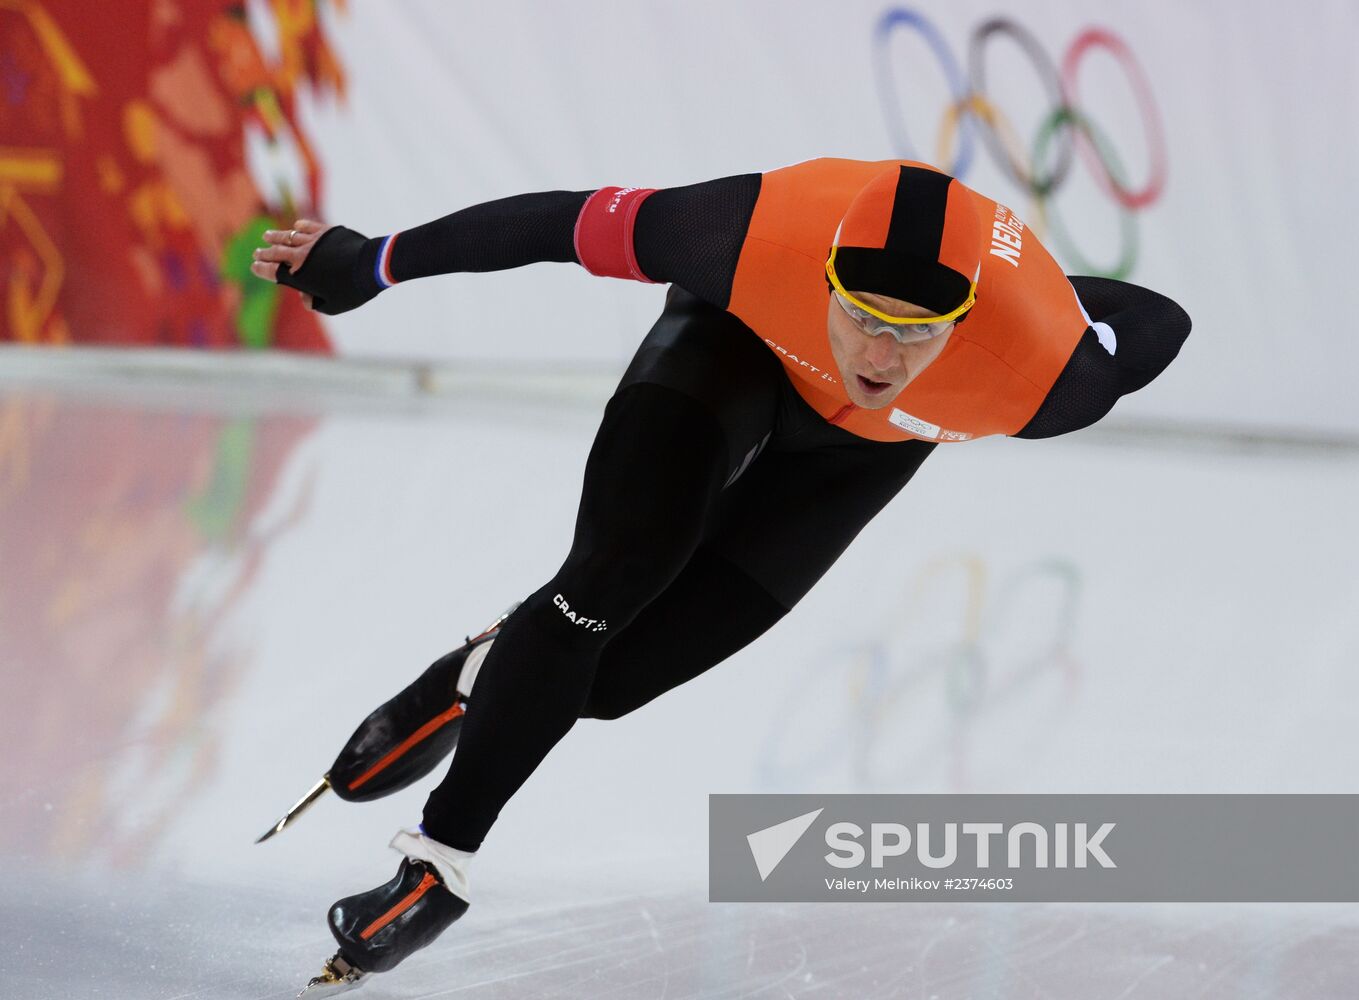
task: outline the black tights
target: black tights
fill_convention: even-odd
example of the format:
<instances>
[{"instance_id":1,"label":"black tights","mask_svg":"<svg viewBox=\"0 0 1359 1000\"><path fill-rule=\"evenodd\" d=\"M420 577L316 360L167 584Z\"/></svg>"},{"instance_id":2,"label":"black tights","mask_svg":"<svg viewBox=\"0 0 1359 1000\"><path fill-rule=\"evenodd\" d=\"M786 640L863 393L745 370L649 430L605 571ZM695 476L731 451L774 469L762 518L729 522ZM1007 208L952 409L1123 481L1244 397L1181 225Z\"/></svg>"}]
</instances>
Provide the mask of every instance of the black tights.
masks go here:
<instances>
[{"instance_id":1,"label":"black tights","mask_svg":"<svg viewBox=\"0 0 1359 1000\"><path fill-rule=\"evenodd\" d=\"M860 439L826 423L797 397L775 356L732 316L672 290L666 308L610 402L590 453L572 547L559 572L509 617L481 669L450 770L426 803L423 823L428 836L462 850L476 850L501 809L578 717L617 718L720 662L767 630L813 585L873 515L907 482L933 445L915 441L887 444Z\"/></svg>"}]
</instances>

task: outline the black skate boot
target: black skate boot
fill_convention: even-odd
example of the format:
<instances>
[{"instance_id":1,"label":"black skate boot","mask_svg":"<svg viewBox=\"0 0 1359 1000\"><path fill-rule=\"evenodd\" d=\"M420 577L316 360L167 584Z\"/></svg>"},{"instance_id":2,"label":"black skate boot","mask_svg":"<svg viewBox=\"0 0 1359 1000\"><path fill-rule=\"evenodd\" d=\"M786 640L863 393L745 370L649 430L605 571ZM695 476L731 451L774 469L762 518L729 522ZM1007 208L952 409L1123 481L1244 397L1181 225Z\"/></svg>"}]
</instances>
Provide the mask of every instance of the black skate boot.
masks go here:
<instances>
[{"instance_id":1,"label":"black skate boot","mask_svg":"<svg viewBox=\"0 0 1359 1000\"><path fill-rule=\"evenodd\" d=\"M428 945L468 910L466 868L473 855L437 844L415 831L404 831L396 836L392 846L424 857L405 857L394 879L374 889L338 900L329 910L328 923L340 949L325 965L321 975L312 979L298 996L308 998L329 996L354 987L368 974L388 972L416 951Z\"/></svg>"},{"instance_id":2,"label":"black skate boot","mask_svg":"<svg viewBox=\"0 0 1359 1000\"><path fill-rule=\"evenodd\" d=\"M473 679L488 648L517 604L511 607L489 628L432 664L410 685L371 713L356 729L325 775L272 827L256 840L256 844L268 839L286 827L328 789L345 801L364 802L395 793L426 775L455 749Z\"/></svg>"}]
</instances>

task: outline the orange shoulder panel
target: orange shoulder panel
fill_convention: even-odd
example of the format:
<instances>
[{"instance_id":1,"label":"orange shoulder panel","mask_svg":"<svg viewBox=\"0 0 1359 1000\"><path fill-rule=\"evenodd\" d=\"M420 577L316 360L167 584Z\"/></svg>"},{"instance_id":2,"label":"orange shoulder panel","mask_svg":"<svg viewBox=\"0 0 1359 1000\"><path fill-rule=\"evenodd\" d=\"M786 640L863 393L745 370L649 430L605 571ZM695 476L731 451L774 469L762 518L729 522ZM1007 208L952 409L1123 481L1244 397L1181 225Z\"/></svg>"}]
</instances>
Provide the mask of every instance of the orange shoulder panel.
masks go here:
<instances>
[{"instance_id":1,"label":"orange shoulder panel","mask_svg":"<svg viewBox=\"0 0 1359 1000\"><path fill-rule=\"evenodd\" d=\"M729 310L754 327L756 322L772 322L784 327L805 320L802 300L817 292L823 306L826 297L824 267L835 231L850 202L869 180L886 168L903 161L862 161L824 158L808 161L765 173L734 280Z\"/></svg>"},{"instance_id":2,"label":"orange shoulder panel","mask_svg":"<svg viewBox=\"0 0 1359 1000\"><path fill-rule=\"evenodd\" d=\"M1073 289L1058 264L1025 225L1007 207L973 192L988 251L983 258L976 305L964 323L956 326L943 353L885 409L861 410L850 403L831 355L826 326L829 297L823 266L838 223L858 191L883 168L905 162L817 159L766 173L734 278L729 310L750 326L781 359L798 392L821 415L860 436L885 442L915 438L950 441L1017 432L1033 417L1088 324Z\"/></svg>"}]
</instances>

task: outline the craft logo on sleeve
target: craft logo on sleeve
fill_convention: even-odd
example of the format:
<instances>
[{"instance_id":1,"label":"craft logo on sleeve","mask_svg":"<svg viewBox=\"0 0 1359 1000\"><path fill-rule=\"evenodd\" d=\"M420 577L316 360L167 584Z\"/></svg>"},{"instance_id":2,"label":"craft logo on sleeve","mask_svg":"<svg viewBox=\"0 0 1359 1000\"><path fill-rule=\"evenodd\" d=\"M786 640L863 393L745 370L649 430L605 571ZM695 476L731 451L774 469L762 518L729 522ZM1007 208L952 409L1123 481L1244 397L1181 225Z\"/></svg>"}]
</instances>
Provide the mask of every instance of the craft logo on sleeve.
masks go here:
<instances>
[{"instance_id":1,"label":"craft logo on sleeve","mask_svg":"<svg viewBox=\"0 0 1359 1000\"><path fill-rule=\"evenodd\" d=\"M834 383L836 379L828 372L795 354L768 338L764 338L766 344L774 350L788 364L808 369L814 374L819 375L820 379Z\"/></svg>"}]
</instances>

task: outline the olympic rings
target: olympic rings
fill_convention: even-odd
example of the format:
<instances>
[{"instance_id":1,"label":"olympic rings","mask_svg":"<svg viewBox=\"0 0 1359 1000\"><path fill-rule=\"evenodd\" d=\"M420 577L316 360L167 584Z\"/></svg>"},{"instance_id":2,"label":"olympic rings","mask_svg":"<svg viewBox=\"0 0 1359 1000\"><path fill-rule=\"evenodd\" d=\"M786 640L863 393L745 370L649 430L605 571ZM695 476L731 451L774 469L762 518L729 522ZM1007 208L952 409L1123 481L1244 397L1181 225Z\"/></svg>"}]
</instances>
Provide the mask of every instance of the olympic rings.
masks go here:
<instances>
[{"instance_id":1,"label":"olympic rings","mask_svg":"<svg viewBox=\"0 0 1359 1000\"><path fill-rule=\"evenodd\" d=\"M1063 62L1062 79L1068 105L1075 106L1077 99L1076 82L1080 59L1092 48L1105 48L1115 57L1127 75L1134 90L1148 140L1151 164L1150 177L1146 185L1138 192L1131 192L1116 181L1109 172L1106 162L1089 142L1081 144L1083 152L1088 151L1087 161L1111 194L1129 209L1142 208L1158 199L1164 186L1167 172L1167 157L1164 130L1156 113L1149 82L1125 43L1108 31L1092 28L1081 34L1072 44Z\"/></svg>"},{"instance_id":2,"label":"olympic rings","mask_svg":"<svg viewBox=\"0 0 1359 1000\"><path fill-rule=\"evenodd\" d=\"M880 96L888 115L887 120L889 134L899 127L903 117L896 99L895 81L887 57L887 46L893 28L899 25L915 28L938 57L956 104L964 102L967 97L967 83L961 68L938 30L920 14L904 8L895 8L884 14L875 31L875 67ZM965 127L956 160L952 164L948 172L956 178L967 174L973 155L973 141L971 129ZM911 149L911 142L902 129L892 136L894 145L899 149ZM919 159L914 156L906 156L907 159Z\"/></svg>"},{"instance_id":3,"label":"olympic rings","mask_svg":"<svg viewBox=\"0 0 1359 1000\"><path fill-rule=\"evenodd\" d=\"M948 158L943 154L952 144L954 135L965 120L965 116L971 114L988 125L988 136L996 137L996 133L1003 132L1005 143L1001 146L1006 162L1018 162L1024 154L1016 132L1011 124L996 107L979 94L973 93L967 97L963 103L954 103L947 108L941 120L937 144L940 162ZM1028 187L1028 179L1017 173L1015 178L1024 186Z\"/></svg>"},{"instance_id":4,"label":"olympic rings","mask_svg":"<svg viewBox=\"0 0 1359 1000\"><path fill-rule=\"evenodd\" d=\"M1077 272L1100 275L1122 281L1130 274L1136 259L1139 242L1139 237L1132 211L1120 198L1119 204L1125 208L1120 217L1120 254L1117 262L1112 268L1102 269L1092 263L1078 250L1054 208L1045 205L1045 220L1055 245ZM1099 149L1105 167L1111 185L1120 190L1119 183L1113 176L1113 167L1121 171L1121 165L1108 140L1102 132L1097 132L1089 120L1069 106L1055 108L1040 128L1033 154L1035 162L1039 162L1052 135L1063 125L1074 125L1081 138Z\"/></svg>"},{"instance_id":5,"label":"olympic rings","mask_svg":"<svg viewBox=\"0 0 1359 1000\"><path fill-rule=\"evenodd\" d=\"M980 98L986 93L985 50L988 41L999 35L1009 36L1027 56L1042 80L1050 101L1055 106L1066 104L1063 78L1059 76L1056 67L1048 60L1040 42L1032 33L1006 18L996 17L984 23L974 31L969 48L969 76L973 94ZM1073 144L1069 134L1064 134L1065 143L1061 146L1053 170L1041 180L1030 172L1030 168L999 145L994 129L984 131L983 136L994 158L1002 164L1016 183L1040 195L1045 195L1063 182L1071 166Z\"/></svg>"},{"instance_id":6,"label":"olympic rings","mask_svg":"<svg viewBox=\"0 0 1359 1000\"><path fill-rule=\"evenodd\" d=\"M1124 41L1104 28L1088 28L1070 44L1058 68L1032 32L1006 17L992 17L973 30L969 43L966 75L936 26L916 10L895 6L882 14L872 32L875 76L889 137L899 157L922 160L906 131L887 45L897 29L911 30L922 38L941 67L952 97L939 125L936 162L961 179L971 167L977 143L973 134L980 131L981 143L997 166L1032 198L1039 224L1048 219L1057 247L1077 270L1117 278L1127 277L1135 265L1139 241L1134 214L1157 201L1164 190L1168 170L1165 134L1148 78ZM1083 58L1095 49L1104 49L1115 59L1132 88L1148 150L1149 175L1141 187L1130 186L1111 140L1078 105L1077 86ZM1111 268L1092 266L1048 203L1069 178L1074 152L1121 211L1118 258ZM1008 37L1029 61L1052 105L1028 151L987 90L986 56L989 45L999 36Z\"/></svg>"}]
</instances>

